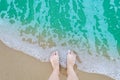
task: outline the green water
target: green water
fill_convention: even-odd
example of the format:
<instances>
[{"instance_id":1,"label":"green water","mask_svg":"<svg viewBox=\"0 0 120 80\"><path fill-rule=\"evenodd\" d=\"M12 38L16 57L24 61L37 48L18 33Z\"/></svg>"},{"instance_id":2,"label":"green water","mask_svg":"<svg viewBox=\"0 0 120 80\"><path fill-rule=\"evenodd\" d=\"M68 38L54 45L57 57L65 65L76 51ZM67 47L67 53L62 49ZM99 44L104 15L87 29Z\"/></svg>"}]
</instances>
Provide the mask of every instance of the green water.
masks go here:
<instances>
[{"instance_id":1,"label":"green water","mask_svg":"<svg viewBox=\"0 0 120 80\"><path fill-rule=\"evenodd\" d=\"M64 49L68 49L69 48L74 50L77 51L79 56L81 56L85 54L83 53L78 53L82 51L83 51L88 54L92 55L105 56L116 59L120 57L120 0L0 0L0 20L2 21L6 20L7 21L2 24L10 23L12 25L18 24L19 22L19 25L14 27L14 29L11 29L11 26L8 25L7 28L11 33L14 32L20 35L18 35L21 41L34 45L38 45L41 49L51 49L53 48L58 49L58 47L65 51ZM4 31L3 26L0 26L1 31L0 33L2 33L8 36L7 32L1 32ZM15 32L16 28L18 32ZM5 36L1 34L0 36ZM38 54L41 55L43 54Z\"/></svg>"},{"instance_id":2,"label":"green water","mask_svg":"<svg viewBox=\"0 0 120 80\"><path fill-rule=\"evenodd\" d=\"M16 0L12 1L8 0L9 1L3 0L1 0L0 3L0 14L1 18L10 19L8 20L12 23L16 23L14 22L19 21L24 25L30 24L25 30L21 30L22 33L35 34L36 34L36 28L41 29L39 28L43 28L45 33L48 28L52 29L53 33L56 33L54 34L58 35L59 39L64 39L66 36L66 34L70 35L70 37L76 35L81 36L79 37L85 38L86 41L83 43L86 44L88 51L90 46L87 35L89 31L86 28L87 21L90 23L92 24L90 20L93 20L93 25L90 25L89 23L89 28L90 26L92 30L92 34L94 38L95 44L94 44L97 51L102 50L103 52L107 52L108 44L107 38L106 37L107 33L103 34L102 32L104 27L105 28L107 29L106 31L110 33L113 37L117 43L117 50L120 55L120 7L120 1L118 0L116 0L112 3L111 4L112 0L101 0L103 1L98 0L91 2L93 1L91 0L87 1L87 2L91 1L89 4L82 5L86 1L78 0L74 1L74 0L69 1L69 0L64 1L62 0L59 1L55 0L47 1L49 0L41 1L35 0L37 1L29 0ZM85 14L84 7L90 4L91 9L90 12L86 13ZM70 43L79 42L79 40L75 40L73 37L71 41L70 39ZM103 14L102 12L99 16L99 12L101 12L101 11L99 8L99 7L103 7L101 9L103 9ZM91 14L91 19L87 19L87 16L90 16ZM100 24L100 21L104 21L103 24ZM45 34L44 36L50 36L46 34ZM31 22L35 23L31 25ZM101 19L100 17L102 16L103 18ZM100 2L101 4L98 3ZM68 33L73 33L71 34ZM32 32L31 30L32 28Z\"/></svg>"},{"instance_id":3,"label":"green water","mask_svg":"<svg viewBox=\"0 0 120 80\"><path fill-rule=\"evenodd\" d=\"M108 30L114 37L114 38L117 42L117 48L120 55L120 1L119 0L115 0L114 3L115 4L107 4L110 3L110 0L107 0L103 2L104 12L104 14L103 14L106 18L106 23L108 23Z\"/></svg>"}]
</instances>

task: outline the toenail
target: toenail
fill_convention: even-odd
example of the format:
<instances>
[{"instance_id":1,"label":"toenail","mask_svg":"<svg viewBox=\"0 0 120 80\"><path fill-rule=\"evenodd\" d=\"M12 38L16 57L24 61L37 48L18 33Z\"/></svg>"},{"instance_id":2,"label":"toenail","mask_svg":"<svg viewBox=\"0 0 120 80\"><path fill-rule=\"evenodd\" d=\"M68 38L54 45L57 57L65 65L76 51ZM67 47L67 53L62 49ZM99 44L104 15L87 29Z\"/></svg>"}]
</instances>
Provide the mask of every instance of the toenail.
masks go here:
<instances>
[{"instance_id":1,"label":"toenail","mask_svg":"<svg viewBox=\"0 0 120 80\"><path fill-rule=\"evenodd\" d=\"M71 54L71 52L68 53Z\"/></svg>"},{"instance_id":2,"label":"toenail","mask_svg":"<svg viewBox=\"0 0 120 80\"><path fill-rule=\"evenodd\" d=\"M68 50L68 53L72 52L70 51L72 50Z\"/></svg>"}]
</instances>

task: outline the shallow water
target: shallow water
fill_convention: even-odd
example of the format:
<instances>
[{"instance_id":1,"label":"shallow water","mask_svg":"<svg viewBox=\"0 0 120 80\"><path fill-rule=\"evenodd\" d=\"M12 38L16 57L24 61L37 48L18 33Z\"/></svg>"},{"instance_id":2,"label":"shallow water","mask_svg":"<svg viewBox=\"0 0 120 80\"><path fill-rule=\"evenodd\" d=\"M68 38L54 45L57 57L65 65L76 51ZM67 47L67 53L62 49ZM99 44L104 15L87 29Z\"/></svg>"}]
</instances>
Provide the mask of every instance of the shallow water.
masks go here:
<instances>
[{"instance_id":1,"label":"shallow water","mask_svg":"<svg viewBox=\"0 0 120 80\"><path fill-rule=\"evenodd\" d=\"M50 0L52 1L46 0L12 0L0 0L0 39L8 46L24 52L27 54L32 56L43 61L49 61L49 57L52 51L57 50L59 51L60 55L60 57L61 65L65 67L66 65L66 59L67 49L71 49L77 52L78 56L80 57L81 63L76 62L76 65L77 63L79 69L85 71L89 72L105 74L116 79L116 80L120 80L120 64L119 66L120 60L120 0Z\"/></svg>"}]
</instances>

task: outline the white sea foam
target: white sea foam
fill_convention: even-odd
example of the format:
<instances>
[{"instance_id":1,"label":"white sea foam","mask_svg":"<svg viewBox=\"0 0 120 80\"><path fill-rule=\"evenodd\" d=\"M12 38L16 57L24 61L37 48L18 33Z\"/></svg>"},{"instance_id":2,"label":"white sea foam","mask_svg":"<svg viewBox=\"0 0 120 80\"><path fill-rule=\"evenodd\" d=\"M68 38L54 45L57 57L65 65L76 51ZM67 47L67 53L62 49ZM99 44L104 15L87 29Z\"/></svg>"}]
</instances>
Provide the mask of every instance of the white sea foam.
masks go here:
<instances>
[{"instance_id":1,"label":"white sea foam","mask_svg":"<svg viewBox=\"0 0 120 80\"><path fill-rule=\"evenodd\" d=\"M78 67L78 69L89 72L96 73L104 74L113 78L117 80L120 80L120 64L119 66L120 60L118 59L114 60L110 59L108 59L105 57L101 55L95 54L97 53L91 54L93 55L88 54L88 52L84 50L80 50L79 48L74 47L74 48L69 46L69 43L67 46L63 47L59 46L59 45L55 47L49 48L44 49L42 48L37 44L32 44L22 41L21 37L19 36L20 34L18 30L21 25L20 24L16 22L16 24L11 24L6 22L8 21L3 21L1 18L0 23L0 40L2 40L6 45L10 47L24 52L24 53L34 57L42 61L49 61L49 57L52 51L57 50L59 51L60 55L60 62L62 66L66 67L66 58L67 50L70 49L75 50L79 56L81 61L81 63L76 62L76 63Z\"/></svg>"}]
</instances>

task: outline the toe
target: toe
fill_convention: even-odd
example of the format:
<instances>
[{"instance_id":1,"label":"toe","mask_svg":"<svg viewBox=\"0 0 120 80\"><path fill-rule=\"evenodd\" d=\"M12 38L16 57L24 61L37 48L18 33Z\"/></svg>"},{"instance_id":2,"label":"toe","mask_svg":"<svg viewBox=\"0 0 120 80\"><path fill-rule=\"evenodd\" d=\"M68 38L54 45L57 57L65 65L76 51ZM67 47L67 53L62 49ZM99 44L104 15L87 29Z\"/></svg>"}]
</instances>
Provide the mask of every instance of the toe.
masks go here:
<instances>
[{"instance_id":1,"label":"toe","mask_svg":"<svg viewBox=\"0 0 120 80\"><path fill-rule=\"evenodd\" d=\"M52 53L52 56L57 55L58 55L58 51L56 51Z\"/></svg>"},{"instance_id":2,"label":"toe","mask_svg":"<svg viewBox=\"0 0 120 80\"><path fill-rule=\"evenodd\" d=\"M58 55L58 51L56 51L55 50L54 55Z\"/></svg>"},{"instance_id":3,"label":"toe","mask_svg":"<svg viewBox=\"0 0 120 80\"><path fill-rule=\"evenodd\" d=\"M68 54L71 54L71 50L68 50Z\"/></svg>"},{"instance_id":4,"label":"toe","mask_svg":"<svg viewBox=\"0 0 120 80\"><path fill-rule=\"evenodd\" d=\"M54 69L58 68L57 69L60 67L59 66L59 56L57 51L55 51L51 54L50 59L50 61Z\"/></svg>"},{"instance_id":5,"label":"toe","mask_svg":"<svg viewBox=\"0 0 120 80\"><path fill-rule=\"evenodd\" d=\"M76 60L76 55L73 51L69 50L68 51L67 58L68 64L71 63L69 64L74 64Z\"/></svg>"},{"instance_id":6,"label":"toe","mask_svg":"<svg viewBox=\"0 0 120 80\"><path fill-rule=\"evenodd\" d=\"M58 52L59 51L55 51L51 54L50 59L51 60L55 59L59 57Z\"/></svg>"},{"instance_id":7,"label":"toe","mask_svg":"<svg viewBox=\"0 0 120 80\"><path fill-rule=\"evenodd\" d=\"M73 52L75 51L69 50L68 49L68 54L75 57L77 55Z\"/></svg>"}]
</instances>

